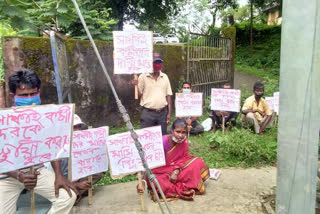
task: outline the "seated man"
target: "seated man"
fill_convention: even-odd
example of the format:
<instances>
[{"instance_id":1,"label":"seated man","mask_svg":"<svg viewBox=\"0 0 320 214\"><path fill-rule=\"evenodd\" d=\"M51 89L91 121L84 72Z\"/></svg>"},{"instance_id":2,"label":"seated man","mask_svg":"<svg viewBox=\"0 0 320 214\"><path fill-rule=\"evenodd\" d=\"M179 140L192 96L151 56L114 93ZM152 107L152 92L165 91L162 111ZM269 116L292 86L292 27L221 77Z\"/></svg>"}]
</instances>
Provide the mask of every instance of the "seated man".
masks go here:
<instances>
[{"instance_id":1,"label":"seated man","mask_svg":"<svg viewBox=\"0 0 320 214\"><path fill-rule=\"evenodd\" d=\"M204 129L202 125L198 123L197 119L199 118L197 117L187 117L185 118L188 125L188 132L195 135L200 134L204 132ZM190 93L192 92L191 83L189 82L183 82L182 87L181 93Z\"/></svg>"},{"instance_id":2,"label":"seated man","mask_svg":"<svg viewBox=\"0 0 320 214\"><path fill-rule=\"evenodd\" d=\"M60 161L52 161L51 164L54 172L48 170L41 164L34 166L35 172L32 174L28 168L13 171L0 175L0 207L1 213L6 213L10 214L16 212L16 204L19 196L23 189L34 189L35 193L39 194L48 199L52 204L48 214L59 213L69 213L71 210L76 199L76 195L77 191L73 184L69 181L61 174ZM23 69L16 72L9 77L9 84L10 94L14 99L15 106L26 106L34 104L40 105L40 88L41 82L38 76L33 72L27 69Z\"/></svg>"},{"instance_id":3,"label":"seated man","mask_svg":"<svg viewBox=\"0 0 320 214\"><path fill-rule=\"evenodd\" d=\"M227 131L228 130L232 127L231 126L236 126L236 119L238 115L238 112L222 111L213 110L211 113L212 123L212 132L215 132L217 128L222 128L223 118L224 116L224 125ZM224 83L223 87L221 88L226 89L232 89L232 87L230 83Z\"/></svg>"},{"instance_id":4,"label":"seated man","mask_svg":"<svg viewBox=\"0 0 320 214\"><path fill-rule=\"evenodd\" d=\"M262 97L264 93L264 84L260 82L256 82L254 85L253 90L254 94L246 99L244 104L242 108L242 121L244 125L249 124L249 125L254 127L254 130L256 134L262 135L265 131L266 126L270 124L272 124L272 122L274 118L271 110L270 109L268 104Z\"/></svg>"}]
</instances>

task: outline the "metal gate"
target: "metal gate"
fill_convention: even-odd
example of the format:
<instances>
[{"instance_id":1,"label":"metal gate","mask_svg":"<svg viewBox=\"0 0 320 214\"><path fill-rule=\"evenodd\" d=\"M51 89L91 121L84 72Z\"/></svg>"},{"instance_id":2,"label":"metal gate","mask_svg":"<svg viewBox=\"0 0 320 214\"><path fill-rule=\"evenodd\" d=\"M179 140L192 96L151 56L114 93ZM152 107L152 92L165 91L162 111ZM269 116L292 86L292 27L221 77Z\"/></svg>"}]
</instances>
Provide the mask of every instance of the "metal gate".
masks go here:
<instances>
[{"instance_id":1,"label":"metal gate","mask_svg":"<svg viewBox=\"0 0 320 214\"><path fill-rule=\"evenodd\" d=\"M223 83L228 82L233 84L232 59L232 43L231 39L227 38L215 37L201 34L191 33L191 37L188 43L187 50L187 79L192 85L193 91L198 92L202 92L205 98L211 94L211 88L218 87Z\"/></svg>"}]
</instances>

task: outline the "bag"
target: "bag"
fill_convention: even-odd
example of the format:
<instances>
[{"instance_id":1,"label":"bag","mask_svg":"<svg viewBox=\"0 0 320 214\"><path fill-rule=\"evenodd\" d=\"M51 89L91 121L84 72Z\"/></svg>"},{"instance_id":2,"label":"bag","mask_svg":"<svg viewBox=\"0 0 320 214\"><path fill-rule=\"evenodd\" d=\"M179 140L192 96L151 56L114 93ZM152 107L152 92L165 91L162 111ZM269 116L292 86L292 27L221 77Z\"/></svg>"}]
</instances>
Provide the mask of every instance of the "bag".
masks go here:
<instances>
[{"instance_id":1,"label":"bag","mask_svg":"<svg viewBox=\"0 0 320 214\"><path fill-rule=\"evenodd\" d=\"M201 123L201 124L204 128L204 131L210 131L212 128L212 119L210 118L208 118Z\"/></svg>"}]
</instances>

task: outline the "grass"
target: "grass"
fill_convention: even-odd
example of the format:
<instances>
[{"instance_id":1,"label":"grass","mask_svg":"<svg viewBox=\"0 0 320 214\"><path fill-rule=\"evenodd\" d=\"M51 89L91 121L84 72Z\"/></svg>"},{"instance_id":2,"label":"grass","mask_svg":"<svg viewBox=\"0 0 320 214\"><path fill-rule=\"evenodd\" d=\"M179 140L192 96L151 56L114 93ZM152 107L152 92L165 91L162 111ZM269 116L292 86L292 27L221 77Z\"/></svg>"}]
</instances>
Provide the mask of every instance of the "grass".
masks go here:
<instances>
[{"instance_id":1,"label":"grass","mask_svg":"<svg viewBox=\"0 0 320 214\"><path fill-rule=\"evenodd\" d=\"M250 130L242 128L239 126L234 128L229 132L224 134L220 131L213 133L206 133L201 137L191 137L190 140L192 143L190 149L190 153L194 155L202 158L209 168L234 167L256 167L272 165L276 162L277 136L277 128L269 129L264 135L260 136L255 134Z\"/></svg>"}]
</instances>

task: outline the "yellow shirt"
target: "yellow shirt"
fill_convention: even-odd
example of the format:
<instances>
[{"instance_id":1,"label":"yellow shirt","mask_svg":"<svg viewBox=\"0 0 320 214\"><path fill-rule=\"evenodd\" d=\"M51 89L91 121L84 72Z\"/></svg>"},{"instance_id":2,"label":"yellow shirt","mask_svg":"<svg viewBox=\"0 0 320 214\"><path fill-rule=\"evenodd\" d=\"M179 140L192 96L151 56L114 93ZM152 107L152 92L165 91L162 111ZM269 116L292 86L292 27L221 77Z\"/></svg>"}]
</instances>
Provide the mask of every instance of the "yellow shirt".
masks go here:
<instances>
[{"instance_id":1,"label":"yellow shirt","mask_svg":"<svg viewBox=\"0 0 320 214\"><path fill-rule=\"evenodd\" d=\"M260 98L259 105L257 102L254 95L252 95L246 99L244 104L242 108L242 112L244 110L259 110L267 115L272 115L272 111L271 111L267 102L262 98ZM259 121L260 121L264 118L257 112L255 114L256 119Z\"/></svg>"},{"instance_id":2,"label":"yellow shirt","mask_svg":"<svg viewBox=\"0 0 320 214\"><path fill-rule=\"evenodd\" d=\"M153 78L151 74L149 73L144 73L139 76L138 81L138 88L140 95L141 93L140 105L147 108L154 109L159 109L163 108L168 104L166 98L166 96L172 95L172 92L170 82L166 74L165 74L161 72L157 80Z\"/></svg>"}]
</instances>

